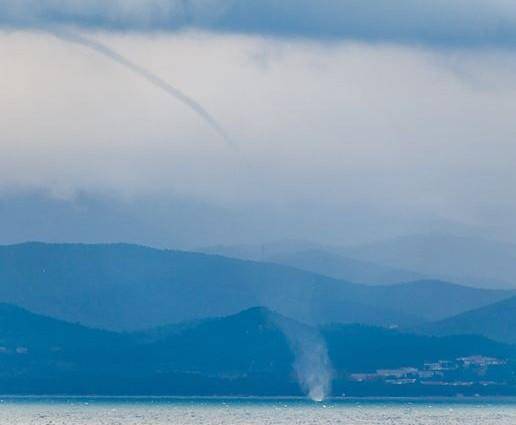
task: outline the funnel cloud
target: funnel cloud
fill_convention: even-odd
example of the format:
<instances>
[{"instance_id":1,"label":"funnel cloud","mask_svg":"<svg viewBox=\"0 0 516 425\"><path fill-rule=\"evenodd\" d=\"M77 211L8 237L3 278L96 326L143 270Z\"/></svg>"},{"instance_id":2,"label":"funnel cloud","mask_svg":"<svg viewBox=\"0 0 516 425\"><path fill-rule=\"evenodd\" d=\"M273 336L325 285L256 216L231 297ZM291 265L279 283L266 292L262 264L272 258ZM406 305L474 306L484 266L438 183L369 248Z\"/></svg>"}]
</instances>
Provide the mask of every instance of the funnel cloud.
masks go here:
<instances>
[{"instance_id":1,"label":"funnel cloud","mask_svg":"<svg viewBox=\"0 0 516 425\"><path fill-rule=\"evenodd\" d=\"M200 116L204 122L214 130L226 143L231 148L236 148L236 146L227 133L211 114L199 103L185 94L180 90L168 83L142 66L133 63L112 49L97 41L85 37L79 34L63 30L52 29L49 32L56 37L67 42L78 44L86 47L108 58L132 71L177 100L181 102Z\"/></svg>"}]
</instances>

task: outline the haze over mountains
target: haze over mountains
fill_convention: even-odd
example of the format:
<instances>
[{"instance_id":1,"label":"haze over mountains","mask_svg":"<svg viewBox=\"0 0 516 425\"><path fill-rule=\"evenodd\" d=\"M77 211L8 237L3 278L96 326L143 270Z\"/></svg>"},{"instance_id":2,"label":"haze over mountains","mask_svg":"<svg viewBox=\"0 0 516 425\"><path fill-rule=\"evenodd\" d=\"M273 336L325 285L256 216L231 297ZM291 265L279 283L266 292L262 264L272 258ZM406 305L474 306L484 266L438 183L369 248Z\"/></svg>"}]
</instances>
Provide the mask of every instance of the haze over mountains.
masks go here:
<instances>
[{"instance_id":1,"label":"haze over mountains","mask_svg":"<svg viewBox=\"0 0 516 425\"><path fill-rule=\"evenodd\" d=\"M510 243L478 238L433 234L402 237L372 244L341 249L341 252L354 258L375 262L393 267L404 268L437 278L477 286L493 288L499 287L516 288L516 245Z\"/></svg>"},{"instance_id":2,"label":"haze over mountains","mask_svg":"<svg viewBox=\"0 0 516 425\"><path fill-rule=\"evenodd\" d=\"M311 322L357 322L382 324L393 323L411 324L420 321L400 311L391 310L385 306L374 306L357 302L349 295L362 289L359 285L344 282L278 265L252 262L194 253L158 250L132 245L49 245L39 243L0 247L0 301L17 304L36 312L71 321L108 329L128 329L143 328L180 321L231 314L256 305L265 305L294 318Z\"/></svg>"},{"instance_id":3,"label":"haze over mountains","mask_svg":"<svg viewBox=\"0 0 516 425\"><path fill-rule=\"evenodd\" d=\"M35 193L0 196L0 230L2 243L14 243L18 241L37 240L62 242L81 241L92 243L118 241L161 247L175 247L190 250L197 246L203 252L237 258L278 263L357 283L378 284L398 283L424 279L439 279L464 285L491 288L516 288L516 248L514 244L478 237L479 232L459 227L458 236L446 227L429 227L428 233L394 238L379 233L376 241L364 245L356 236L342 230L341 242L310 242L285 239L273 243L233 244L227 242L228 235L252 241L271 237L268 233L257 235L244 231L245 221L238 213L185 198L166 200L147 199L143 202L125 201L79 193L71 199ZM211 245L213 241L222 241L223 245Z\"/></svg>"},{"instance_id":4,"label":"haze over mountains","mask_svg":"<svg viewBox=\"0 0 516 425\"><path fill-rule=\"evenodd\" d=\"M281 264L339 279L347 280L355 283L374 284L387 284L405 282L423 278L424 275L408 271L347 257L327 247L312 243L299 241L286 241L259 245L215 246L198 249L199 251L211 254L217 254L229 257Z\"/></svg>"},{"instance_id":5,"label":"haze over mountains","mask_svg":"<svg viewBox=\"0 0 516 425\"><path fill-rule=\"evenodd\" d=\"M416 282L391 286L367 286L335 279L281 265L239 260L218 256L187 252L160 250L138 246L121 244L101 245L27 243L0 247L0 302L15 304L41 314L104 329L126 330L139 329L187 320L226 315L259 305L265 306L286 316L309 323L359 323L389 326L413 327L429 320L438 320L508 298L513 294L507 291L483 290L433 281Z\"/></svg>"},{"instance_id":6,"label":"haze over mountains","mask_svg":"<svg viewBox=\"0 0 516 425\"><path fill-rule=\"evenodd\" d=\"M232 257L274 262L287 265L333 277L360 283L377 284L397 283L428 278L449 281L465 285L489 288L516 288L516 245L509 243L474 237L455 236L448 234L429 234L408 236L385 240L364 245L336 246L297 241L278 242L260 245L235 245L200 248L202 252L224 255Z\"/></svg>"}]
</instances>

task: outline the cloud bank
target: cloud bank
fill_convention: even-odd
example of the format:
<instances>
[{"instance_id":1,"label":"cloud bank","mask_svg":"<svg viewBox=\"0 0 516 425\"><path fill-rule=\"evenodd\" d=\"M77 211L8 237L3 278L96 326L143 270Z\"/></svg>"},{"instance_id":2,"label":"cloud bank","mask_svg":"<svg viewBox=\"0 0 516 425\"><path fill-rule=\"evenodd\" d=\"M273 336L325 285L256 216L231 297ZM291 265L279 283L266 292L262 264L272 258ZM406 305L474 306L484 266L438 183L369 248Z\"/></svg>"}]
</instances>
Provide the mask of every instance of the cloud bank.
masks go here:
<instances>
[{"instance_id":1,"label":"cloud bank","mask_svg":"<svg viewBox=\"0 0 516 425\"><path fill-rule=\"evenodd\" d=\"M171 241L196 245L288 238L312 239L330 243L346 243L429 230L435 222L455 223L454 227L479 228L510 239L516 237L515 155L516 57L504 50L479 49L439 50L380 44L279 40L208 33L155 34L99 32L89 35L175 84L216 114L218 119L239 143L239 153L225 149L211 129L199 122L195 114L134 74L94 52L46 35L20 31L1 35L0 49L5 59L0 70L0 193L10 228L18 228L19 239L10 231L9 241L34 238L51 240L20 222L20 214L12 211L13 197L1 194L41 190L64 202L48 204L49 216L55 217L60 208L94 208L90 202L84 204L78 194L85 193L105 206L115 216L122 214L120 231L110 234L111 240L139 240L151 244L167 245ZM71 237L79 226L70 225L67 239L83 240L84 234ZM42 209L27 206L28 213L36 213ZM159 230L151 229L159 221ZM166 241L158 236L169 234Z\"/></svg>"},{"instance_id":2,"label":"cloud bank","mask_svg":"<svg viewBox=\"0 0 516 425\"><path fill-rule=\"evenodd\" d=\"M259 34L288 37L295 36L312 38L345 39L443 45L516 45L516 4L511 0L280 0L88 0L0 0L0 25L13 28L26 28L61 25L110 30L155 31L174 31L190 28L214 31Z\"/></svg>"}]
</instances>

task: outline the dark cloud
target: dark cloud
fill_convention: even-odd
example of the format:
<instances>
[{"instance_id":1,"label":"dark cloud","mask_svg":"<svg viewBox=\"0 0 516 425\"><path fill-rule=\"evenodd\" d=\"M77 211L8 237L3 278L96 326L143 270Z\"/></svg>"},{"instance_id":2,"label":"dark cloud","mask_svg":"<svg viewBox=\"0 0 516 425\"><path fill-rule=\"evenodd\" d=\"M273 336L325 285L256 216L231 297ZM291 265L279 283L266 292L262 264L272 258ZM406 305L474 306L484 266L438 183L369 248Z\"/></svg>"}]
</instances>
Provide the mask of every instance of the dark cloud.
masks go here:
<instances>
[{"instance_id":1,"label":"dark cloud","mask_svg":"<svg viewBox=\"0 0 516 425\"><path fill-rule=\"evenodd\" d=\"M0 24L6 27L30 28L37 26L71 25L80 27L118 30L151 31L155 30L174 31L187 28L197 28L205 30L284 36L297 36L313 38L347 39L445 45L511 45L516 43L516 4L507 0L280 0L94 0L0 0Z\"/></svg>"}]
</instances>

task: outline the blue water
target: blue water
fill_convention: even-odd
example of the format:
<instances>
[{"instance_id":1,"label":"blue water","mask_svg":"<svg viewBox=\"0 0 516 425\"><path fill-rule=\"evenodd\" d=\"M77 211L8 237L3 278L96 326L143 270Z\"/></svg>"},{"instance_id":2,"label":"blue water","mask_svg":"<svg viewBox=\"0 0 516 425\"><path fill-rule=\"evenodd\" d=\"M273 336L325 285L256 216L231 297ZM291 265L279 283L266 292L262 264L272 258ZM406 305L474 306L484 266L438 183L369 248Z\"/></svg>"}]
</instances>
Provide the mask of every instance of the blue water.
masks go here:
<instances>
[{"instance_id":1,"label":"blue water","mask_svg":"<svg viewBox=\"0 0 516 425\"><path fill-rule=\"evenodd\" d=\"M123 398L70 397L48 398L37 397L15 398L8 397L0 400L0 425L137 425L222 425L226 424L245 425L265 424L270 425L338 424L361 425L516 425L516 399L353 399L331 400L321 403L316 403L302 399L224 398Z\"/></svg>"}]
</instances>

